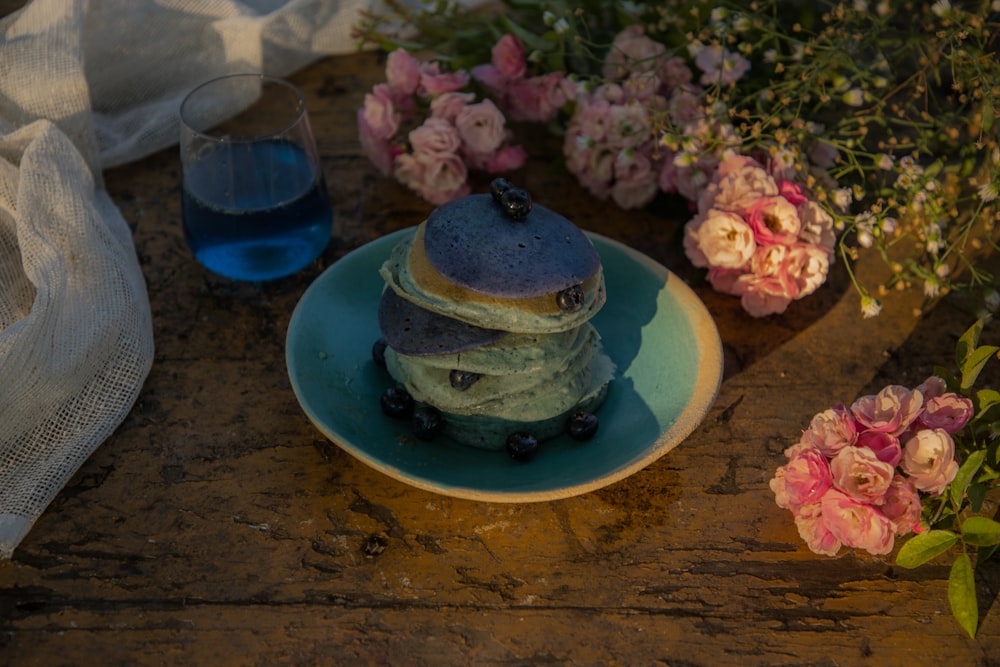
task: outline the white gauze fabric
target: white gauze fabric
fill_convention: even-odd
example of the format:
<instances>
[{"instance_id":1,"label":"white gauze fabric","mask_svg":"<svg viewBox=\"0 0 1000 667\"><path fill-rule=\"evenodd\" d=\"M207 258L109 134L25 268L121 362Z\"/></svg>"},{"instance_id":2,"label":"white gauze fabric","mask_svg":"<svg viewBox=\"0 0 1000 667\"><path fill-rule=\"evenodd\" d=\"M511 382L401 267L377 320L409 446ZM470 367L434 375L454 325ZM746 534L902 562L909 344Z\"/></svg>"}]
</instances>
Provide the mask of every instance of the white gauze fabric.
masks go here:
<instances>
[{"instance_id":1,"label":"white gauze fabric","mask_svg":"<svg viewBox=\"0 0 1000 667\"><path fill-rule=\"evenodd\" d=\"M0 557L8 558L43 511L94 450L117 428L130 410L152 364L154 347L149 302L128 226L102 185L101 170L143 157L177 142L177 110L184 95L200 82L226 73L258 71L283 77L323 55L352 51L350 32L367 0L36 0L0 20Z\"/></svg>"}]
</instances>

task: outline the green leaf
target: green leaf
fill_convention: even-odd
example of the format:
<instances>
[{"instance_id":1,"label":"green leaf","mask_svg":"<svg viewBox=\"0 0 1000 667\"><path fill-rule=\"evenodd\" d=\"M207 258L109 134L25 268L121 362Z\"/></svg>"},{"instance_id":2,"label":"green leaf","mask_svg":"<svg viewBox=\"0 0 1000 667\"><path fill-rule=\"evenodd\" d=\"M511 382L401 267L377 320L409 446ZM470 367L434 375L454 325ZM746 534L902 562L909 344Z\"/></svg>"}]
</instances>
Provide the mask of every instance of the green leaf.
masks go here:
<instances>
[{"instance_id":1,"label":"green leaf","mask_svg":"<svg viewBox=\"0 0 1000 667\"><path fill-rule=\"evenodd\" d=\"M900 549L896 558L896 564L907 569L912 569L926 563L947 550L959 541L959 536L953 532L942 530L933 530L910 538Z\"/></svg>"},{"instance_id":2,"label":"green leaf","mask_svg":"<svg viewBox=\"0 0 1000 667\"><path fill-rule=\"evenodd\" d=\"M963 367L969 354L976 348L984 326L984 319L978 319L975 323L966 330L960 337L956 345L956 362L959 368Z\"/></svg>"},{"instance_id":3,"label":"green leaf","mask_svg":"<svg viewBox=\"0 0 1000 667\"><path fill-rule=\"evenodd\" d=\"M992 485L977 482L969 486L967 492L967 496L969 500L969 505L972 510L976 512L979 512Z\"/></svg>"},{"instance_id":4,"label":"green leaf","mask_svg":"<svg viewBox=\"0 0 1000 667\"><path fill-rule=\"evenodd\" d=\"M968 456L959 469L949 486L952 504L957 510L961 508L962 503L971 481L980 468L985 458L986 454L986 450L977 450Z\"/></svg>"},{"instance_id":5,"label":"green leaf","mask_svg":"<svg viewBox=\"0 0 1000 667\"><path fill-rule=\"evenodd\" d=\"M974 399L977 414L984 412L994 406L1000 404L1000 391L992 389L981 389L976 392Z\"/></svg>"},{"instance_id":6,"label":"green leaf","mask_svg":"<svg viewBox=\"0 0 1000 667\"><path fill-rule=\"evenodd\" d=\"M939 159L934 162L925 169L924 173L927 177L932 178L936 177L940 172L944 165L944 161Z\"/></svg>"},{"instance_id":7,"label":"green leaf","mask_svg":"<svg viewBox=\"0 0 1000 667\"><path fill-rule=\"evenodd\" d=\"M948 596L953 616L970 637L974 638L978 623L978 607L976 596L974 573L969 555L962 553L954 562L951 569L948 585Z\"/></svg>"},{"instance_id":8,"label":"green leaf","mask_svg":"<svg viewBox=\"0 0 1000 667\"><path fill-rule=\"evenodd\" d=\"M968 544L979 546L991 546L1000 544L1000 522L984 517L978 516L973 516L965 520L962 524L962 528L963 540Z\"/></svg>"},{"instance_id":9,"label":"green leaf","mask_svg":"<svg viewBox=\"0 0 1000 667\"><path fill-rule=\"evenodd\" d=\"M989 360L1000 348L1000 347L987 345L975 348L969 352L960 368L961 374L961 383L960 387L964 391L971 389L983 368Z\"/></svg>"}]
</instances>

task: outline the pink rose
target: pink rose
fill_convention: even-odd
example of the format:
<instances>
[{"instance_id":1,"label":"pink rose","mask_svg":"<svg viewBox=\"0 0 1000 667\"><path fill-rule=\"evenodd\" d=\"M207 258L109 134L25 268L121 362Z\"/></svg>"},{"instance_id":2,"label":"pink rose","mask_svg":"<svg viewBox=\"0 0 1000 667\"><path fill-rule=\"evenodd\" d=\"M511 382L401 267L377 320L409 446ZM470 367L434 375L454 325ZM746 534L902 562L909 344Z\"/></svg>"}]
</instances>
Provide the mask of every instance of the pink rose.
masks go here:
<instances>
[{"instance_id":1,"label":"pink rose","mask_svg":"<svg viewBox=\"0 0 1000 667\"><path fill-rule=\"evenodd\" d=\"M419 191L424 198L430 203L439 205L469 194L470 188L467 182L467 171L465 165L458 156L447 154L425 154L418 157L426 164L424 184Z\"/></svg>"},{"instance_id":2,"label":"pink rose","mask_svg":"<svg viewBox=\"0 0 1000 667\"><path fill-rule=\"evenodd\" d=\"M898 385L890 385L883 388L878 394L863 396L857 399L851 407L857 421L864 426L870 429L887 432L898 435L904 432L918 416L923 406L923 398L919 391L913 391Z\"/></svg>"},{"instance_id":3,"label":"pink rose","mask_svg":"<svg viewBox=\"0 0 1000 667\"><path fill-rule=\"evenodd\" d=\"M691 87L684 86L676 89L669 96L667 108L670 117L674 122L679 124L691 122L702 117L704 113L699 92Z\"/></svg>"},{"instance_id":4,"label":"pink rose","mask_svg":"<svg viewBox=\"0 0 1000 667\"><path fill-rule=\"evenodd\" d=\"M599 85L591 91L590 97L592 101L602 100L614 104L623 103L625 99L624 91L620 85L616 83L610 83L606 82Z\"/></svg>"},{"instance_id":5,"label":"pink rose","mask_svg":"<svg viewBox=\"0 0 1000 667\"><path fill-rule=\"evenodd\" d=\"M821 504L817 502L800 508L794 515L794 521L800 536L806 543L810 550L820 555L835 556L842 546L841 541L827 527L821 512Z\"/></svg>"},{"instance_id":6,"label":"pink rose","mask_svg":"<svg viewBox=\"0 0 1000 667\"><path fill-rule=\"evenodd\" d=\"M784 245L758 245L750 264L750 271L758 276L776 276L783 271L788 255L789 247Z\"/></svg>"},{"instance_id":7,"label":"pink rose","mask_svg":"<svg viewBox=\"0 0 1000 667\"><path fill-rule=\"evenodd\" d=\"M782 271L787 280L796 285L797 299L812 293L825 282L828 274L830 254L826 249L814 245L797 243L789 248L786 258L782 265Z\"/></svg>"},{"instance_id":8,"label":"pink rose","mask_svg":"<svg viewBox=\"0 0 1000 667\"><path fill-rule=\"evenodd\" d=\"M622 30L614 39L605 59L602 71L604 78L615 80L623 79L633 72L654 72L665 65L665 55L666 49L664 45L647 37L642 27L636 23Z\"/></svg>"},{"instance_id":9,"label":"pink rose","mask_svg":"<svg viewBox=\"0 0 1000 667\"><path fill-rule=\"evenodd\" d=\"M458 130L451 123L441 118L429 117L421 125L410 132L408 137L414 153L438 153L451 154L456 153L461 145L461 138Z\"/></svg>"},{"instance_id":10,"label":"pink rose","mask_svg":"<svg viewBox=\"0 0 1000 667\"><path fill-rule=\"evenodd\" d=\"M479 103L467 105L460 110L455 118L455 125L465 147L470 153L477 154L491 153L498 149L504 140L505 122L504 116L491 100L485 99Z\"/></svg>"},{"instance_id":11,"label":"pink rose","mask_svg":"<svg viewBox=\"0 0 1000 667\"><path fill-rule=\"evenodd\" d=\"M605 100L597 100L590 103L578 105L570 124L576 128L579 132L590 140L596 142L603 142L607 135L610 118L611 104Z\"/></svg>"},{"instance_id":12,"label":"pink rose","mask_svg":"<svg viewBox=\"0 0 1000 667\"><path fill-rule=\"evenodd\" d=\"M857 440L857 446L866 448L872 451L878 459L894 467L898 464L902 457L902 448L898 438L892 434L884 432L871 430L866 430L859 433Z\"/></svg>"},{"instance_id":13,"label":"pink rose","mask_svg":"<svg viewBox=\"0 0 1000 667\"><path fill-rule=\"evenodd\" d=\"M756 241L761 244L770 244L779 243L787 245L795 241L801 227L796 207L782 196L765 196L758 199L747 207L743 215L754 231Z\"/></svg>"},{"instance_id":14,"label":"pink rose","mask_svg":"<svg viewBox=\"0 0 1000 667\"><path fill-rule=\"evenodd\" d=\"M453 122L458 114L469 104L475 101L475 93L470 93L451 92L444 93L432 100L430 105L431 115L435 117L439 117L447 120Z\"/></svg>"},{"instance_id":15,"label":"pink rose","mask_svg":"<svg viewBox=\"0 0 1000 667\"><path fill-rule=\"evenodd\" d=\"M709 181L711 177L711 172L702 167L699 163L695 165L687 167L675 168L673 180L674 190L690 201L696 200L698 195ZM667 174L665 165L664 175ZM661 176L661 180L665 177L666 176Z\"/></svg>"},{"instance_id":16,"label":"pink rose","mask_svg":"<svg viewBox=\"0 0 1000 667\"><path fill-rule=\"evenodd\" d=\"M526 162L528 157L526 151L520 146L505 146L491 156L485 166L485 170L490 173L506 172L521 168Z\"/></svg>"},{"instance_id":17,"label":"pink rose","mask_svg":"<svg viewBox=\"0 0 1000 667\"><path fill-rule=\"evenodd\" d=\"M640 152L632 151L628 159L623 159L621 154L614 164L614 170L615 180L611 190L611 196L620 207L627 210L642 207L649 203L655 196L658 191L657 176L648 157Z\"/></svg>"},{"instance_id":18,"label":"pink rose","mask_svg":"<svg viewBox=\"0 0 1000 667\"><path fill-rule=\"evenodd\" d=\"M942 428L920 430L905 443L901 467L912 479L917 489L933 495L939 495L954 478L958 470L958 464L955 460L955 446L950 434Z\"/></svg>"},{"instance_id":19,"label":"pink rose","mask_svg":"<svg viewBox=\"0 0 1000 667\"><path fill-rule=\"evenodd\" d=\"M807 201L796 206L801 224L800 239L806 242L829 250L833 250L836 240L833 218L820 206L812 201Z\"/></svg>"},{"instance_id":20,"label":"pink rose","mask_svg":"<svg viewBox=\"0 0 1000 667\"><path fill-rule=\"evenodd\" d=\"M467 183L467 170L463 161L456 154L432 152L399 155L396 160L394 175L399 181L412 189L431 204L440 205L469 193L470 188Z\"/></svg>"},{"instance_id":21,"label":"pink rose","mask_svg":"<svg viewBox=\"0 0 1000 667\"><path fill-rule=\"evenodd\" d=\"M831 487L823 497L820 503L823 522L832 535L845 546L863 549L874 555L890 554L894 543L895 529L892 522L877 509L866 503L860 502Z\"/></svg>"},{"instance_id":22,"label":"pink rose","mask_svg":"<svg viewBox=\"0 0 1000 667\"><path fill-rule=\"evenodd\" d=\"M574 89L572 83L560 72L552 72L547 74L513 81L506 89L505 108L513 121L546 122L553 119L564 104L573 97Z\"/></svg>"},{"instance_id":23,"label":"pink rose","mask_svg":"<svg viewBox=\"0 0 1000 667\"><path fill-rule=\"evenodd\" d=\"M836 488L857 501L877 505L881 504L894 475L894 467L887 463L880 461L872 450L865 447L845 447L839 451L830 462L830 468L833 484Z\"/></svg>"},{"instance_id":24,"label":"pink rose","mask_svg":"<svg viewBox=\"0 0 1000 667\"><path fill-rule=\"evenodd\" d=\"M947 391L947 385L944 379L932 375L917 387L917 391L920 391L926 400L941 395Z\"/></svg>"},{"instance_id":25,"label":"pink rose","mask_svg":"<svg viewBox=\"0 0 1000 667\"><path fill-rule=\"evenodd\" d=\"M739 294L741 298L741 305L746 312L754 317L764 317L768 315L783 313L795 297L795 287L779 276L760 276L753 274L745 274L736 279L732 293Z\"/></svg>"},{"instance_id":26,"label":"pink rose","mask_svg":"<svg viewBox=\"0 0 1000 667\"><path fill-rule=\"evenodd\" d=\"M393 175L399 182L413 190L417 190L423 186L425 167L424 163L420 161L412 154L408 153L404 153L396 157L393 170Z\"/></svg>"},{"instance_id":27,"label":"pink rose","mask_svg":"<svg viewBox=\"0 0 1000 667\"><path fill-rule=\"evenodd\" d=\"M831 470L827 459L819 450L809 447L793 447L788 450L789 462L776 469L775 476L768 484L775 495L775 502L779 507L794 511L805 505L818 502L831 484Z\"/></svg>"},{"instance_id":28,"label":"pink rose","mask_svg":"<svg viewBox=\"0 0 1000 667\"><path fill-rule=\"evenodd\" d=\"M387 84L377 84L372 91L364 96L364 105L362 110L368 129L372 136L382 139L388 139L394 136L399 128L400 122L400 115L396 109L389 88Z\"/></svg>"},{"instance_id":29,"label":"pink rose","mask_svg":"<svg viewBox=\"0 0 1000 667\"><path fill-rule=\"evenodd\" d=\"M652 136L647 110L640 104L630 103L611 105L608 114L608 125L607 140L614 145L620 147L635 147L649 140Z\"/></svg>"},{"instance_id":30,"label":"pink rose","mask_svg":"<svg viewBox=\"0 0 1000 667\"><path fill-rule=\"evenodd\" d=\"M780 196L784 197L793 206L798 207L809 201L803 192L801 187L792 181L784 180L778 182L779 192Z\"/></svg>"},{"instance_id":31,"label":"pink rose","mask_svg":"<svg viewBox=\"0 0 1000 667\"><path fill-rule=\"evenodd\" d=\"M778 187L776 182L760 164L751 159L738 156L723 160L718 166L713 184L707 187L698 201L699 212L705 210L709 207L730 211L741 212L745 210L763 197L778 195Z\"/></svg>"},{"instance_id":32,"label":"pink rose","mask_svg":"<svg viewBox=\"0 0 1000 667\"><path fill-rule=\"evenodd\" d=\"M734 83L750 69L751 65L749 60L737 53L733 53L718 45L709 45L701 48L695 58L695 64L704 73L699 81L706 86L716 84L726 86Z\"/></svg>"},{"instance_id":33,"label":"pink rose","mask_svg":"<svg viewBox=\"0 0 1000 667\"><path fill-rule=\"evenodd\" d=\"M523 46L520 39L509 33L502 36L492 49L492 63L503 77L510 79L523 78L526 72L526 65Z\"/></svg>"},{"instance_id":34,"label":"pink rose","mask_svg":"<svg viewBox=\"0 0 1000 667\"><path fill-rule=\"evenodd\" d=\"M742 155L734 155L721 162L718 169L718 174L720 178L728 176L731 173L744 169L759 169L763 170L763 166L756 160L748 156ZM777 185L775 182L775 190L772 194L777 194Z\"/></svg>"},{"instance_id":35,"label":"pink rose","mask_svg":"<svg viewBox=\"0 0 1000 667\"><path fill-rule=\"evenodd\" d=\"M442 72L437 62L422 63L420 70L420 91L426 96L434 96L449 92L459 91L469 83L469 74L463 70L452 72Z\"/></svg>"},{"instance_id":36,"label":"pink rose","mask_svg":"<svg viewBox=\"0 0 1000 667\"><path fill-rule=\"evenodd\" d=\"M372 129L365 118L364 109L357 109L357 120L359 131L359 138L361 146L366 155L377 168L385 175L391 174L395 154L392 147L386 139L379 136Z\"/></svg>"},{"instance_id":37,"label":"pink rose","mask_svg":"<svg viewBox=\"0 0 1000 667\"><path fill-rule=\"evenodd\" d=\"M387 83L394 93L406 96L413 95L420 84L420 62L405 49L399 48L389 53L386 63L386 75Z\"/></svg>"},{"instance_id":38,"label":"pink rose","mask_svg":"<svg viewBox=\"0 0 1000 667\"><path fill-rule=\"evenodd\" d=\"M581 185L595 196L602 199L606 198L610 192L611 182L613 174L615 155L601 145L596 144L583 135L570 131L564 139L563 146L567 169L574 174Z\"/></svg>"},{"instance_id":39,"label":"pink rose","mask_svg":"<svg viewBox=\"0 0 1000 667\"><path fill-rule=\"evenodd\" d=\"M756 246L752 229L737 215L726 211L711 209L688 223L688 232L696 237L698 247L709 265L724 268L741 268L752 258Z\"/></svg>"},{"instance_id":40,"label":"pink rose","mask_svg":"<svg viewBox=\"0 0 1000 667\"><path fill-rule=\"evenodd\" d=\"M745 288L743 284L738 282L740 278L746 275L741 269L724 269L717 267L713 267L708 270L707 278L714 289L722 293L738 296L742 295Z\"/></svg>"},{"instance_id":41,"label":"pink rose","mask_svg":"<svg viewBox=\"0 0 1000 667\"><path fill-rule=\"evenodd\" d=\"M843 448L854 444L857 438L856 422L851 412L842 405L838 405L817 414L813 417L807 430L803 433L801 441L814 447L828 457L832 457Z\"/></svg>"},{"instance_id":42,"label":"pink rose","mask_svg":"<svg viewBox=\"0 0 1000 667\"><path fill-rule=\"evenodd\" d=\"M955 434L963 429L973 415L973 405L970 399L948 392L931 398L924 403L924 409L919 418L920 423L929 428L940 428L951 434Z\"/></svg>"},{"instance_id":43,"label":"pink rose","mask_svg":"<svg viewBox=\"0 0 1000 667\"><path fill-rule=\"evenodd\" d=\"M671 57L666 60L658 73L659 78L668 89L673 90L690 83L693 77L693 73L686 63L684 59L680 57Z\"/></svg>"},{"instance_id":44,"label":"pink rose","mask_svg":"<svg viewBox=\"0 0 1000 667\"><path fill-rule=\"evenodd\" d=\"M651 73L632 73L621 83L627 101L646 105L652 110L661 110L666 104L664 99L658 94L661 84L657 76Z\"/></svg>"},{"instance_id":45,"label":"pink rose","mask_svg":"<svg viewBox=\"0 0 1000 667\"><path fill-rule=\"evenodd\" d=\"M918 492L912 481L898 474L893 477L892 483L886 493L881 511L893 524L896 535L903 535L916 531L920 520L922 507Z\"/></svg>"}]
</instances>

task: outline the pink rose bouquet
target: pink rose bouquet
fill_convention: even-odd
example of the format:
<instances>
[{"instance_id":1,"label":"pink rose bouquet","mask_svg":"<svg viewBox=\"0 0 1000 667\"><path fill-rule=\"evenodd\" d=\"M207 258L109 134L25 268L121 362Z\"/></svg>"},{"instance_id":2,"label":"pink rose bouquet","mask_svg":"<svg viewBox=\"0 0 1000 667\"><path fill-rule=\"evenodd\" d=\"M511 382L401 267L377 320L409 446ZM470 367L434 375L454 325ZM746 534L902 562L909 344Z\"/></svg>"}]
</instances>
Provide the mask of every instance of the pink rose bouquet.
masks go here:
<instances>
[{"instance_id":1,"label":"pink rose bouquet","mask_svg":"<svg viewBox=\"0 0 1000 667\"><path fill-rule=\"evenodd\" d=\"M438 62L422 63L402 48L388 54L386 69L386 82L378 84L365 97L364 104L357 114L360 142L366 154L382 173L391 175L429 202L438 205L469 193L468 174L470 170L498 173L517 169L523 165L527 156L522 147L510 144L512 134L506 126L506 118L493 101L487 98L478 101L475 93L469 90L470 76L466 71L444 71Z\"/></svg>"},{"instance_id":2,"label":"pink rose bouquet","mask_svg":"<svg viewBox=\"0 0 1000 667\"><path fill-rule=\"evenodd\" d=\"M825 282L835 242L832 217L812 200L800 185L773 175L764 165L749 157L734 154L719 164L711 181L702 190L697 199L697 214L686 224L684 242L685 252L694 265L708 269L708 278L715 289L740 297L744 309L755 317L784 312L791 302L812 293Z\"/></svg>"},{"instance_id":3,"label":"pink rose bouquet","mask_svg":"<svg viewBox=\"0 0 1000 667\"><path fill-rule=\"evenodd\" d=\"M798 443L785 450L789 462L778 468L770 484L778 506L791 511L800 535L813 552L834 556L844 546L863 549L873 554L887 554L893 549L895 537L920 531L921 493L938 497L955 477L959 467L952 435L964 428L972 416L972 401L955 393L945 391L943 379L933 376L914 390L891 384L874 395L863 396L848 407L838 405L814 416Z\"/></svg>"},{"instance_id":4,"label":"pink rose bouquet","mask_svg":"<svg viewBox=\"0 0 1000 667\"><path fill-rule=\"evenodd\" d=\"M988 492L1000 486L997 462L1000 458L1000 441L996 434L1000 419L1000 392L990 389L974 390L975 381L986 362L1000 351L1000 347L978 344L985 320L980 320L961 336L956 349L960 372L956 378L942 368L914 389L890 384L875 394L859 397L849 406L837 405L815 415L797 442L785 451L787 462L778 467L769 485L778 506L791 512L799 534L811 551L833 557L844 547L861 549L875 555L885 555L894 550L896 538L908 537L897 553L896 564L908 568L919 566L960 545L949 579L949 599L954 615L970 635L975 635L978 610L970 549L996 549L1000 544L1000 522L978 515ZM980 550L980 559L991 552Z\"/></svg>"}]
</instances>

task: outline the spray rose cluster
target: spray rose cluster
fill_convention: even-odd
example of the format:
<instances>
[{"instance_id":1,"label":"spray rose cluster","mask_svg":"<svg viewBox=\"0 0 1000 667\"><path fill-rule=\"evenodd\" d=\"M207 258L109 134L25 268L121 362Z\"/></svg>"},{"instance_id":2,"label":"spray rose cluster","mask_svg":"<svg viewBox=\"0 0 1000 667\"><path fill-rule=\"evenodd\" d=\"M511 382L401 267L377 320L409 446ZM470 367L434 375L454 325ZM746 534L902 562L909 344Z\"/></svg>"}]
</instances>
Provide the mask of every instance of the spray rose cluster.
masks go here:
<instances>
[{"instance_id":1,"label":"spray rose cluster","mask_svg":"<svg viewBox=\"0 0 1000 667\"><path fill-rule=\"evenodd\" d=\"M579 87L573 114L567 125L563 148L567 166L585 188L598 198L610 198L623 209L639 208L649 203L660 192L677 193L693 202L722 159L735 153L741 143L739 135L723 115L707 113L703 103L704 89L693 81L694 75L683 58L669 55L664 45L647 37L640 25L631 25L617 34L605 58L599 84ZM701 82L709 83L723 75L718 60L698 57L695 62L702 71ZM725 84L733 82L750 66L743 58L739 68L725 70ZM699 54L713 52L712 47L704 47Z\"/></svg>"},{"instance_id":2,"label":"spray rose cluster","mask_svg":"<svg viewBox=\"0 0 1000 667\"><path fill-rule=\"evenodd\" d=\"M799 534L813 552L833 556L844 546L863 549L873 554L887 554L893 549L895 537L920 531L921 493L934 498L942 493L958 472L953 435L962 430L974 414L971 400L946 390L945 381L933 375L915 389L890 384L874 395L863 396L848 407L839 405L815 415L798 443L785 450L789 462L778 468L770 486L779 507L792 511Z\"/></svg>"},{"instance_id":3,"label":"spray rose cluster","mask_svg":"<svg viewBox=\"0 0 1000 667\"><path fill-rule=\"evenodd\" d=\"M357 113L360 142L367 156L384 174L391 175L429 202L438 205L469 193L468 174L470 169L494 173L518 169L528 158L522 147L510 144L512 133L506 126L506 117L490 98L477 101L477 95L469 90L470 74L462 70L451 72L445 70L436 62L421 62L402 48L388 54L386 69L386 82L378 84L365 97L363 106Z\"/></svg>"},{"instance_id":4,"label":"spray rose cluster","mask_svg":"<svg viewBox=\"0 0 1000 667\"><path fill-rule=\"evenodd\" d=\"M697 214L686 224L684 242L686 255L695 266L708 268L708 279L716 290L739 296L744 310L756 317L784 312L790 302L812 293L825 282L836 239L833 218L805 193L800 185L774 175L761 163L749 157L737 155L725 159L717 168L711 182L704 187L697 199Z\"/></svg>"}]
</instances>

